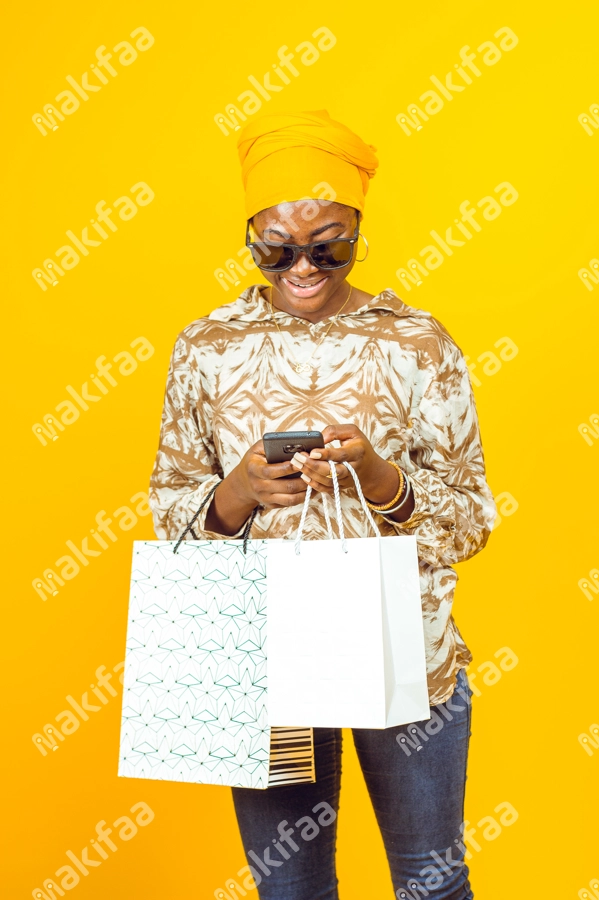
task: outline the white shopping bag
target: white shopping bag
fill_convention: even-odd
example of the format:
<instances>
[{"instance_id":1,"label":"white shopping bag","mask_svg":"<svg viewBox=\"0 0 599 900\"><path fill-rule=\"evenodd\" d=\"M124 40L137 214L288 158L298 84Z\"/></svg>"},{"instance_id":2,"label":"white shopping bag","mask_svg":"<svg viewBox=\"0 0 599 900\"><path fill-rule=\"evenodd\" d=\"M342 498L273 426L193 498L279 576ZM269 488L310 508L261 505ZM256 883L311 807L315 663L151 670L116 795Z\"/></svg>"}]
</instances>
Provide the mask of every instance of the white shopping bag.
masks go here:
<instances>
[{"instance_id":1,"label":"white shopping bag","mask_svg":"<svg viewBox=\"0 0 599 900\"><path fill-rule=\"evenodd\" d=\"M297 541L273 540L267 541L267 568L268 714L270 726L281 726L301 722L313 727L385 728L430 718L416 540L413 536L382 537L367 507L356 475L350 466L364 510L378 537L345 540L336 477L332 466L340 540L300 541L310 495L308 490ZM329 520L325 496L325 517Z\"/></svg>"}]
</instances>

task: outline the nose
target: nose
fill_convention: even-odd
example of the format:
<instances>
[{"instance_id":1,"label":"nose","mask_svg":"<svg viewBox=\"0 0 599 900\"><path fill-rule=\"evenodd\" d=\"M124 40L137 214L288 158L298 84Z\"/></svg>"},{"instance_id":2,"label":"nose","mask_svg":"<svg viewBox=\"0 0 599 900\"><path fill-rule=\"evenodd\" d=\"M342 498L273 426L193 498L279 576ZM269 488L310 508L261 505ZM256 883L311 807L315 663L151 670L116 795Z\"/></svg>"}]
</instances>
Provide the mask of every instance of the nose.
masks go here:
<instances>
[{"instance_id":1,"label":"nose","mask_svg":"<svg viewBox=\"0 0 599 900\"><path fill-rule=\"evenodd\" d=\"M300 253L294 265L288 271L286 274L300 278L305 278L314 273L319 271L318 267L313 264L305 253Z\"/></svg>"}]
</instances>

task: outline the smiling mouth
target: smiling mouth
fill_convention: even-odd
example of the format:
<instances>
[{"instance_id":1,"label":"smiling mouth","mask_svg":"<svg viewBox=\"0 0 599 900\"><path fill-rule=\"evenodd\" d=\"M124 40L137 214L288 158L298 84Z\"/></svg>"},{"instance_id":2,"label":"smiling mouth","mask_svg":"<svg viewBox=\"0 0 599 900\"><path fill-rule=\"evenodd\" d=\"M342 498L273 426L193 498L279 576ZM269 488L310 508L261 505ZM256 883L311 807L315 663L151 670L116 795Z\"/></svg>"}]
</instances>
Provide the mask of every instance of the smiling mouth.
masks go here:
<instances>
[{"instance_id":1,"label":"smiling mouth","mask_svg":"<svg viewBox=\"0 0 599 900\"><path fill-rule=\"evenodd\" d=\"M324 285L328 280L328 276L324 276L315 282L307 282L297 281L282 277L282 280L291 293L299 297L310 297L317 293Z\"/></svg>"}]
</instances>

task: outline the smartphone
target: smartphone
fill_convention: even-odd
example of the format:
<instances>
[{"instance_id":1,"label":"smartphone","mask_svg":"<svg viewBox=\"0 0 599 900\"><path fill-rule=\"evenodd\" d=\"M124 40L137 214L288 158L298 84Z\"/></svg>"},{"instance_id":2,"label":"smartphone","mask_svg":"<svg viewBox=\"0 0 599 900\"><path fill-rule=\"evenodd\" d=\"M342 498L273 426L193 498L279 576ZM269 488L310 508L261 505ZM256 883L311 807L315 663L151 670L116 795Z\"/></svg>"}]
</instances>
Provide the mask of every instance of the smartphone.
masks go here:
<instances>
[{"instance_id":1,"label":"smartphone","mask_svg":"<svg viewBox=\"0 0 599 900\"><path fill-rule=\"evenodd\" d=\"M312 449L324 448L324 442L322 433L317 431L300 431L296 432L282 432L266 433L262 436L266 458L269 464L289 461L297 453L305 452L309 454ZM296 473L282 477L289 478L300 477L301 472Z\"/></svg>"}]
</instances>

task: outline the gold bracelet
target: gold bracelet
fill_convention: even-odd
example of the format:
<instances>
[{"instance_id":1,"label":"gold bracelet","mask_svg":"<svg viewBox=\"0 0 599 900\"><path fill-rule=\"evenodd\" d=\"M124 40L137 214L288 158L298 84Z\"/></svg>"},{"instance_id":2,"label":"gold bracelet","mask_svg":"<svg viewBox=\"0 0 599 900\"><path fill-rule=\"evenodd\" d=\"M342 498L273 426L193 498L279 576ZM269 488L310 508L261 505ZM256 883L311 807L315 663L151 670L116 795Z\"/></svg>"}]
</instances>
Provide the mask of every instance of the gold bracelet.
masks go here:
<instances>
[{"instance_id":1,"label":"gold bracelet","mask_svg":"<svg viewBox=\"0 0 599 900\"><path fill-rule=\"evenodd\" d=\"M383 512L392 508L403 494L405 486L405 477L403 472L399 465L389 460L385 460L396 469L399 475L399 488L393 499L388 503L383 505L373 504L366 500L367 506L372 510L376 512Z\"/></svg>"}]
</instances>

